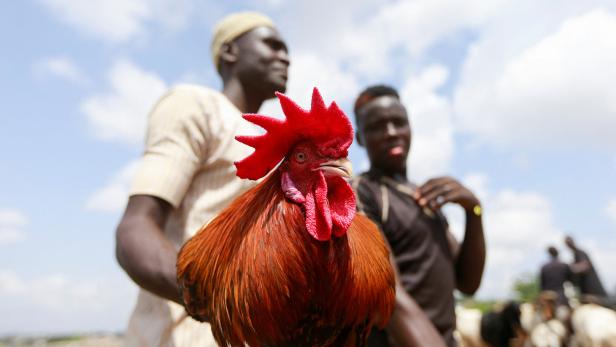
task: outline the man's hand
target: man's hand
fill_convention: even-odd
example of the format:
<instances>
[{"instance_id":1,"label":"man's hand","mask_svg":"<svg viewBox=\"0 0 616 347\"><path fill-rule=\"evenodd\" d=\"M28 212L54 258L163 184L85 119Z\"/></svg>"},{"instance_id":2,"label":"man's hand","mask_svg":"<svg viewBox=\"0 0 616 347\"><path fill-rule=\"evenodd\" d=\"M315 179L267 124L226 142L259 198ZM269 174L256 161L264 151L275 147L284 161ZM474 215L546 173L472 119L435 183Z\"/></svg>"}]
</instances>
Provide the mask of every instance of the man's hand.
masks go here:
<instances>
[{"instance_id":1,"label":"man's hand","mask_svg":"<svg viewBox=\"0 0 616 347\"><path fill-rule=\"evenodd\" d=\"M455 263L455 268L457 289L467 295L473 295L480 286L485 264L485 257L486 253L482 222L482 216L479 199L468 189L456 180L450 177L432 178L416 190L414 197L421 207L427 207L435 211L439 209L446 203L458 203L466 212L466 223L464 237L459 249Z\"/></svg>"},{"instance_id":2,"label":"man's hand","mask_svg":"<svg viewBox=\"0 0 616 347\"><path fill-rule=\"evenodd\" d=\"M428 207L433 210L437 210L445 204L450 202L458 204L468 212L472 212L475 207L479 205L479 201L475 195L467 188L455 179L451 177L437 177L429 180L421 186L415 192L414 197L421 207Z\"/></svg>"},{"instance_id":3,"label":"man's hand","mask_svg":"<svg viewBox=\"0 0 616 347\"><path fill-rule=\"evenodd\" d=\"M571 264L570 268L573 273L576 274L584 273L589 271L591 267L590 262L586 260L583 260L576 263Z\"/></svg>"}]
</instances>

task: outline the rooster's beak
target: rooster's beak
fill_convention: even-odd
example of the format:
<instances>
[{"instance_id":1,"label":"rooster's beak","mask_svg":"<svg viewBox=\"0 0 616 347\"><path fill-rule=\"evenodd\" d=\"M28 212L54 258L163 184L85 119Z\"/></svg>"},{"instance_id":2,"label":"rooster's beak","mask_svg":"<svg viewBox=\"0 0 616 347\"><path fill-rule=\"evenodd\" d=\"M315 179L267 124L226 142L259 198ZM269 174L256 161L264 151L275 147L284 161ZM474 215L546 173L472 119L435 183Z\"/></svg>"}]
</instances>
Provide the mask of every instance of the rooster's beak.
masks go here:
<instances>
[{"instance_id":1,"label":"rooster's beak","mask_svg":"<svg viewBox=\"0 0 616 347\"><path fill-rule=\"evenodd\" d=\"M346 158L341 158L336 160L332 160L322 163L319 167L320 170L323 171L326 176L340 176L344 178L351 178L352 174L352 166L350 161Z\"/></svg>"}]
</instances>

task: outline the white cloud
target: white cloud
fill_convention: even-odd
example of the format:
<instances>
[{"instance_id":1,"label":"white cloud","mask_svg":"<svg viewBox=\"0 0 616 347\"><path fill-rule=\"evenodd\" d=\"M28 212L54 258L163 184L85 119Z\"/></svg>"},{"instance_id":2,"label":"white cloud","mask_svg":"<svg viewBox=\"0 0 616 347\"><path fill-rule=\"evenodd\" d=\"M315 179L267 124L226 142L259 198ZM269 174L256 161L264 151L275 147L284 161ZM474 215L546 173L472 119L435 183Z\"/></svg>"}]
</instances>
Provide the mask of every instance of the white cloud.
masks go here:
<instances>
[{"instance_id":1,"label":"white cloud","mask_svg":"<svg viewBox=\"0 0 616 347\"><path fill-rule=\"evenodd\" d=\"M317 51L321 57L345 66L363 79L373 81L378 78L394 77L400 70L415 65L421 56L436 43L461 29L477 28L508 1L487 1L435 0L397 1L384 2L373 0L354 1L346 0L338 1L316 0L308 2L293 2L281 7L280 12L284 13L279 20L283 35L288 38L293 50L298 49ZM403 64L394 64L395 58L402 56Z\"/></svg>"},{"instance_id":2,"label":"white cloud","mask_svg":"<svg viewBox=\"0 0 616 347\"><path fill-rule=\"evenodd\" d=\"M51 12L61 20L89 36L101 39L108 42L115 43L124 42L137 37L143 36L146 32L148 23L160 24L165 29L175 30L184 27L194 12L194 0L94 0L85 2L77 0L40 0Z\"/></svg>"},{"instance_id":3,"label":"white cloud","mask_svg":"<svg viewBox=\"0 0 616 347\"><path fill-rule=\"evenodd\" d=\"M104 140L132 144L137 144L143 142L147 116L157 99L163 94L167 87L164 81L154 73L143 70L129 61L121 60L114 64L108 74L110 89L106 93L92 96L86 99L80 107L87 117L93 131L97 137Z\"/></svg>"},{"instance_id":4,"label":"white cloud","mask_svg":"<svg viewBox=\"0 0 616 347\"><path fill-rule=\"evenodd\" d=\"M477 172L466 175L460 182L475 194L482 204L484 205L492 198L488 189L488 184L489 180L486 174ZM462 240L464 235L465 221L465 214L462 208L457 205L448 204L444 206L443 210L448 219L449 227L451 232L458 240Z\"/></svg>"},{"instance_id":5,"label":"white cloud","mask_svg":"<svg viewBox=\"0 0 616 347\"><path fill-rule=\"evenodd\" d=\"M497 298L501 299L512 295L511 290L515 279L524 273L536 274L546 258L545 248L549 245L561 245L563 237L561 230L557 227L553 215L551 204L547 197L535 192L504 189L494 192L489 190L489 178L483 173L473 173L464 177L462 181L482 202L484 229L486 241L487 253L486 266L482 284L477 296L481 298ZM464 235L464 213L461 208L454 206L446 206L444 210L448 218L452 232L460 241Z\"/></svg>"},{"instance_id":6,"label":"white cloud","mask_svg":"<svg viewBox=\"0 0 616 347\"><path fill-rule=\"evenodd\" d=\"M522 273L537 273L539 267L545 260L545 247L550 244L560 244L562 239L562 232L555 225L551 204L547 198L537 193L531 192L520 192L506 189L499 192L483 203L484 213L484 224L486 235L488 253L486 270L482 286L478 294L480 297L501 298L509 294L514 280Z\"/></svg>"},{"instance_id":7,"label":"white cloud","mask_svg":"<svg viewBox=\"0 0 616 347\"><path fill-rule=\"evenodd\" d=\"M461 29L478 27L505 3L509 1L493 1L487 2L478 0L464 1L440 0L424 1L402 1L392 2L382 7L369 24L367 31L377 30L378 36L386 41L389 46L402 46L410 56L418 56L436 42Z\"/></svg>"},{"instance_id":8,"label":"white cloud","mask_svg":"<svg viewBox=\"0 0 616 347\"><path fill-rule=\"evenodd\" d=\"M59 273L30 278L18 274L10 270L0 269L0 305L5 313L11 312L11 319L2 320L0 324L0 331L7 333L34 332L41 333L50 332L54 333L88 331L116 331L124 328L131 306L126 304L134 301L135 287L121 275L102 277L78 278L65 274ZM38 317L34 321L31 317Z\"/></svg>"},{"instance_id":9,"label":"white cloud","mask_svg":"<svg viewBox=\"0 0 616 347\"><path fill-rule=\"evenodd\" d=\"M476 172L468 174L463 178L462 182L468 189L472 191L477 198L481 201L486 201L491 197L488 188L488 183L489 179L485 173Z\"/></svg>"},{"instance_id":10,"label":"white cloud","mask_svg":"<svg viewBox=\"0 0 616 347\"><path fill-rule=\"evenodd\" d=\"M334 62L326 60L312 53L304 52L293 53L289 74L289 82L286 94L305 108L310 108L310 98L314 87L318 88L326 103L330 103L334 101L341 106L352 102L359 87L357 80L354 75L340 68L340 66ZM265 114L279 117L282 113L277 99L272 99L264 104L262 108L259 112ZM351 117L354 115L350 114L347 116Z\"/></svg>"},{"instance_id":11,"label":"white cloud","mask_svg":"<svg viewBox=\"0 0 616 347\"><path fill-rule=\"evenodd\" d=\"M608 218L614 222L615 225L616 223L616 197L614 198L612 198L608 203L604 211Z\"/></svg>"},{"instance_id":12,"label":"white cloud","mask_svg":"<svg viewBox=\"0 0 616 347\"><path fill-rule=\"evenodd\" d=\"M56 57L49 57L36 63L34 67L35 73L42 75L51 75L76 84L84 84L88 82L88 80L84 73L79 68L72 59L62 56L58 56Z\"/></svg>"},{"instance_id":13,"label":"white cloud","mask_svg":"<svg viewBox=\"0 0 616 347\"><path fill-rule=\"evenodd\" d=\"M0 245L9 244L22 241L26 239L26 233L23 229L28 223L28 219L22 212L12 209L0 209Z\"/></svg>"},{"instance_id":14,"label":"white cloud","mask_svg":"<svg viewBox=\"0 0 616 347\"><path fill-rule=\"evenodd\" d=\"M562 245L563 233L556 225L552 210L552 206L548 198L536 192L505 189L494 191L490 190L489 177L484 173L476 172L466 175L461 182L478 197L482 204L484 229L487 251L486 266L481 287L476 296L485 299L501 299L512 296L511 290L514 282L520 275L528 273L536 274L546 259L546 247L551 244L556 245ZM444 211L448 218L451 231L456 238L461 241L464 235L465 221L464 211L458 205L445 205Z\"/></svg>"},{"instance_id":15,"label":"white cloud","mask_svg":"<svg viewBox=\"0 0 616 347\"><path fill-rule=\"evenodd\" d=\"M8 225L20 227L25 226L28 222L27 218L20 212L16 210L8 209L0 209L0 223L3 225Z\"/></svg>"},{"instance_id":16,"label":"white cloud","mask_svg":"<svg viewBox=\"0 0 616 347\"><path fill-rule=\"evenodd\" d=\"M495 197L493 203L488 208L488 216L486 222L488 226L493 230L493 242L497 244L511 246L525 245L527 243L544 243L557 240L556 236L558 236L557 230L553 223L552 214L552 208L547 198L537 193L529 192L517 192L509 189L499 192Z\"/></svg>"},{"instance_id":17,"label":"white cloud","mask_svg":"<svg viewBox=\"0 0 616 347\"><path fill-rule=\"evenodd\" d=\"M401 90L401 98L409 113L412 131L412 143L407 165L410 177L420 182L433 176L447 174L449 169L449 165L453 152L453 128L451 118L451 107L448 99L438 94L437 89L443 86L447 81L449 71L445 67L438 65L433 65L426 68L417 76L410 77Z\"/></svg>"},{"instance_id":18,"label":"white cloud","mask_svg":"<svg viewBox=\"0 0 616 347\"><path fill-rule=\"evenodd\" d=\"M351 73L342 69L340 65L322 58L317 54L305 52L298 52L298 54L293 56L293 62L290 68L289 74L291 77L288 90L290 96L300 98L311 94L313 87L318 87L323 97L331 102L335 100L338 104L342 104L352 102L359 87L356 77Z\"/></svg>"},{"instance_id":19,"label":"white cloud","mask_svg":"<svg viewBox=\"0 0 616 347\"><path fill-rule=\"evenodd\" d=\"M182 29L187 25L194 14L202 10L207 6L207 10L213 12L214 12L215 7L218 11L217 4L209 2L201 8L197 8L199 3L193 0L148 0L149 5L152 10L154 20L160 23L163 27L172 31Z\"/></svg>"},{"instance_id":20,"label":"white cloud","mask_svg":"<svg viewBox=\"0 0 616 347\"><path fill-rule=\"evenodd\" d=\"M7 271L0 271L0 292L4 295L15 295L24 292L26 288L22 281L18 277L15 273Z\"/></svg>"},{"instance_id":21,"label":"white cloud","mask_svg":"<svg viewBox=\"0 0 616 347\"><path fill-rule=\"evenodd\" d=\"M137 162L132 162L127 165L118 173L114 175L108 184L94 192L88 199L86 203L86 209L93 211L104 212L112 212L110 213L120 212L125 208L128 196L129 187L133 176L137 168Z\"/></svg>"},{"instance_id":22,"label":"white cloud","mask_svg":"<svg viewBox=\"0 0 616 347\"><path fill-rule=\"evenodd\" d=\"M612 86L616 76L616 41L612 38L616 32L616 15L601 9L559 19L560 10L546 21L543 28L536 28L536 23L527 27L516 19L516 13L512 13L513 19L503 21L482 33L483 38L470 49L455 96L455 109L460 125L466 130L498 143L531 145L538 144L560 146L566 145L577 146L581 144L615 145L611 129L616 129L616 92ZM511 36L513 41L502 39Z\"/></svg>"},{"instance_id":23,"label":"white cloud","mask_svg":"<svg viewBox=\"0 0 616 347\"><path fill-rule=\"evenodd\" d=\"M98 37L111 42L118 42L125 41L144 32L143 22L152 16L152 12L146 0L95 0L86 2L77 0L41 0L56 16L65 22L91 36Z\"/></svg>"}]
</instances>

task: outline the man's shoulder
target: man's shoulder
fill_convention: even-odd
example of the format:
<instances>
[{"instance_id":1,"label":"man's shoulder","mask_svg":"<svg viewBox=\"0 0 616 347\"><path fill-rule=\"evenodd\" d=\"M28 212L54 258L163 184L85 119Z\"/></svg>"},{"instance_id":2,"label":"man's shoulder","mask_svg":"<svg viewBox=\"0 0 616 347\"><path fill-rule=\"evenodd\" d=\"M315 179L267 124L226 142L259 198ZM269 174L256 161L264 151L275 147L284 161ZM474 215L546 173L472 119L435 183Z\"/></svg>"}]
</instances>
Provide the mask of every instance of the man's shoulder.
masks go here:
<instances>
[{"instance_id":1,"label":"man's shoulder","mask_svg":"<svg viewBox=\"0 0 616 347\"><path fill-rule=\"evenodd\" d=\"M217 99L225 99L224 95L218 91L212 89L205 86L193 84L178 84L168 89L168 90L163 96L163 98L172 97L185 97L194 98L198 100Z\"/></svg>"},{"instance_id":2,"label":"man's shoulder","mask_svg":"<svg viewBox=\"0 0 616 347\"><path fill-rule=\"evenodd\" d=\"M417 185L413 182L409 181L405 183L401 183L397 182L392 179L369 172L371 171L366 171L354 177L352 181L356 187L361 188L365 188L373 190L380 190L382 186L389 190L396 191L403 191L406 195L410 191L416 189Z\"/></svg>"},{"instance_id":3,"label":"man's shoulder","mask_svg":"<svg viewBox=\"0 0 616 347\"><path fill-rule=\"evenodd\" d=\"M565 269L569 267L567 264L559 260L554 260L556 261L551 261L543 265L542 269L547 269L545 270L553 271L557 269Z\"/></svg>"},{"instance_id":4,"label":"man's shoulder","mask_svg":"<svg viewBox=\"0 0 616 347\"><path fill-rule=\"evenodd\" d=\"M372 176L367 172L363 172L351 178L352 187L359 191L374 190L372 189L378 188L379 184L379 180Z\"/></svg>"},{"instance_id":5,"label":"man's shoulder","mask_svg":"<svg viewBox=\"0 0 616 347\"><path fill-rule=\"evenodd\" d=\"M227 113L234 109L227 106L229 103L226 97L221 93L213 89L204 86L192 84L178 84L168 89L156 102L150 113L150 117L152 121L162 122L166 125L171 120L181 123L186 122L190 123L205 124L221 117L219 113L223 112Z\"/></svg>"}]
</instances>

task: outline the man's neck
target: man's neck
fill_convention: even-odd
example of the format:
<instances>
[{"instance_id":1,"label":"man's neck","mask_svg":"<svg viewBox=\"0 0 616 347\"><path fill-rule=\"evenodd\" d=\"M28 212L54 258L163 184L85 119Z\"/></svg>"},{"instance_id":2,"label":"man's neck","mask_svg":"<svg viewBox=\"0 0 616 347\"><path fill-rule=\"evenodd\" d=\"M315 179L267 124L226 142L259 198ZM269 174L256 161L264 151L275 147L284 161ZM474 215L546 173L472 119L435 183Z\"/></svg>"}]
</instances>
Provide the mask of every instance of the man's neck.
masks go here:
<instances>
[{"instance_id":1,"label":"man's neck","mask_svg":"<svg viewBox=\"0 0 616 347\"><path fill-rule=\"evenodd\" d=\"M397 170L386 170L378 167L372 166L371 165L370 172L378 176L384 176L392 179L396 181L397 182L404 183L408 183L408 179L406 173L406 168Z\"/></svg>"},{"instance_id":2,"label":"man's neck","mask_svg":"<svg viewBox=\"0 0 616 347\"><path fill-rule=\"evenodd\" d=\"M240 112L245 113L257 113L265 99L257 93L246 90L244 86L236 79L232 79L225 82L223 89L222 94L226 96L233 105L237 107Z\"/></svg>"}]
</instances>

